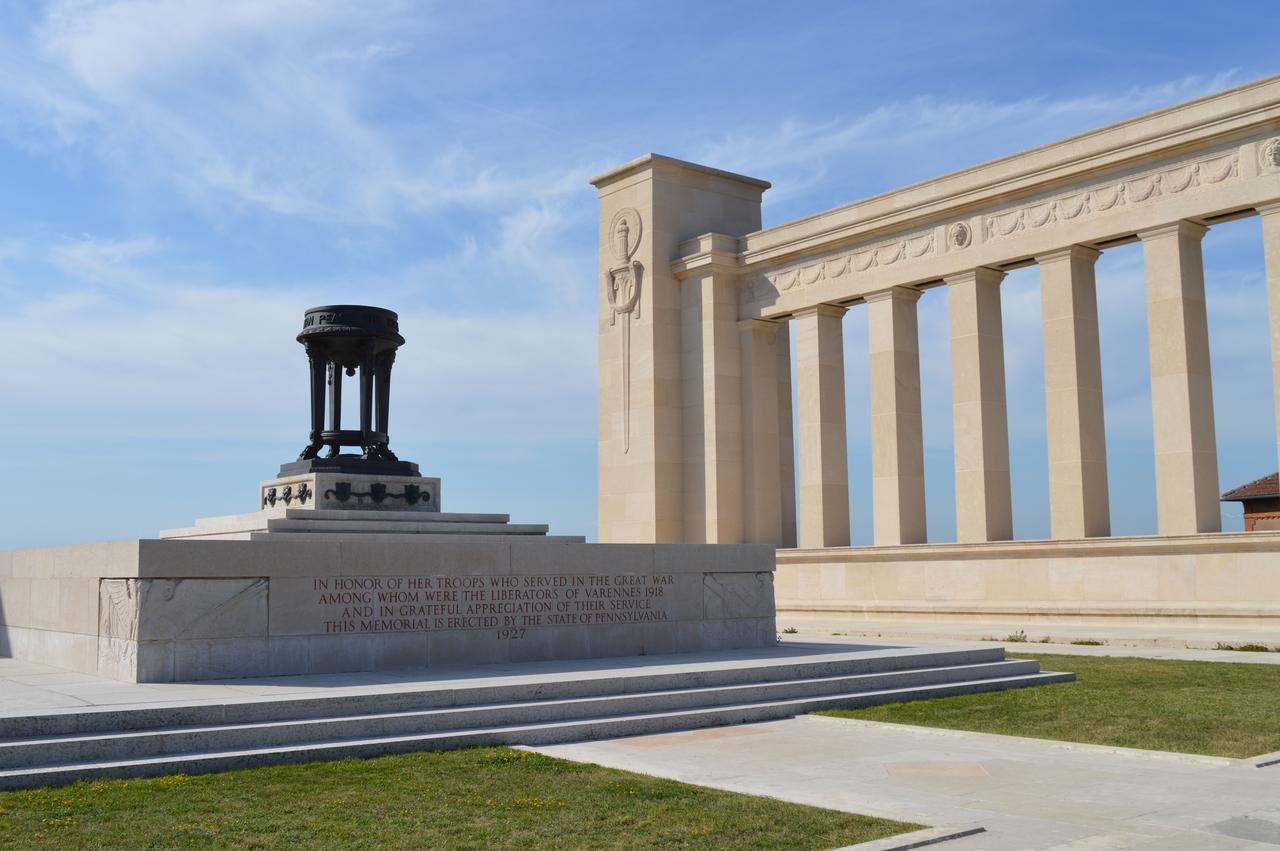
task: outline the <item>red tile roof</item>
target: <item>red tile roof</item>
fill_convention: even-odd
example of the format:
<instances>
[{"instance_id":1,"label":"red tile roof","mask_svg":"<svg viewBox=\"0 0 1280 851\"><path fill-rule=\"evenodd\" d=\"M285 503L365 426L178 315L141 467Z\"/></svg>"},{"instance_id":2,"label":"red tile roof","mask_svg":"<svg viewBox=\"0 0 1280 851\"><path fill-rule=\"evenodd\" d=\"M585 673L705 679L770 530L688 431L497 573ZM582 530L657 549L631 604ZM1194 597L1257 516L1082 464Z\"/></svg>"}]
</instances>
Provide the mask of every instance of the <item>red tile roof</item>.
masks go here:
<instances>
[{"instance_id":1,"label":"red tile roof","mask_svg":"<svg viewBox=\"0 0 1280 851\"><path fill-rule=\"evenodd\" d=\"M1243 501L1252 499L1274 497L1280 496L1280 472L1271 474L1239 486L1224 493L1221 498L1222 501Z\"/></svg>"}]
</instances>

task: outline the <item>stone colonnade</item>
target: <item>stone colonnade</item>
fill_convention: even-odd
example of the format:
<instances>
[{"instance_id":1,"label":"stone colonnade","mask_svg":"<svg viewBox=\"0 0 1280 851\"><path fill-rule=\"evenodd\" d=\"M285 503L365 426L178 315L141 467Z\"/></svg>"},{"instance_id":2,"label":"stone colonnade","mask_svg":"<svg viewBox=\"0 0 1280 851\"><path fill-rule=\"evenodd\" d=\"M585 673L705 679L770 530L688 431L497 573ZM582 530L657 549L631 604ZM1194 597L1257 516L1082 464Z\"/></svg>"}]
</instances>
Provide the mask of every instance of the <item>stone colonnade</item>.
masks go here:
<instances>
[{"instance_id":1,"label":"stone colonnade","mask_svg":"<svg viewBox=\"0 0 1280 851\"><path fill-rule=\"evenodd\" d=\"M1053 539L1107 538L1110 529L1095 264L1103 249L1126 242L1141 242L1145 266L1159 535L1170 536L1220 532L1219 491L1201 241L1211 223L1254 213L1262 218L1276 377L1280 371L1280 77L903 190L760 231L761 181L651 154L595 179L601 200L600 538L606 541L761 542L806 549L850 545L842 318L849 309L867 310L875 545L927 543L916 304L924 288L945 287L950 316L957 539L963 545L1013 538L1000 285L1007 269L1037 264L1041 282L1051 526ZM792 458L791 335L795 335L794 398L798 457Z\"/></svg>"}]
</instances>

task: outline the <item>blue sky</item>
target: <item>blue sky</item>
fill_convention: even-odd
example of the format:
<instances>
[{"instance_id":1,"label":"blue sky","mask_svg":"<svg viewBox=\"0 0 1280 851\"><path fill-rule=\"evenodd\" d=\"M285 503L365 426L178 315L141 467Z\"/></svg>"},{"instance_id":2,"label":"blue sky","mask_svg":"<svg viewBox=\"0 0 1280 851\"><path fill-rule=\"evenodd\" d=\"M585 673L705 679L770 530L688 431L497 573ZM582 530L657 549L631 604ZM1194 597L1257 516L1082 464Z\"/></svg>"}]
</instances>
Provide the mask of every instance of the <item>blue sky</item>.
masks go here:
<instances>
[{"instance_id":1,"label":"blue sky","mask_svg":"<svg viewBox=\"0 0 1280 851\"><path fill-rule=\"evenodd\" d=\"M0 3L0 286L6 334L0 335L0 548L146 536L203 516L253 510L255 487L306 442L305 361L293 338L305 307L342 300L398 309L408 342L397 364L391 426L394 449L442 478L445 509L499 511L567 533L595 534L595 200L588 176L651 150L768 179L766 226L1276 72L1272 4L1092 3L649 3L141 2ZM1259 227L1255 218L1213 228L1205 243L1221 476L1224 489L1277 468ZM1154 532L1154 482L1140 249L1108 250L1098 268L1114 526L1117 533ZM1017 537L1048 533L1037 273L1030 268L1009 275L1003 294ZM954 535L946 298L935 289L920 301L930 536L943 541ZM864 313L855 307L846 320L854 541L871 537ZM1227 507L1226 528L1239 528L1238 509Z\"/></svg>"}]
</instances>

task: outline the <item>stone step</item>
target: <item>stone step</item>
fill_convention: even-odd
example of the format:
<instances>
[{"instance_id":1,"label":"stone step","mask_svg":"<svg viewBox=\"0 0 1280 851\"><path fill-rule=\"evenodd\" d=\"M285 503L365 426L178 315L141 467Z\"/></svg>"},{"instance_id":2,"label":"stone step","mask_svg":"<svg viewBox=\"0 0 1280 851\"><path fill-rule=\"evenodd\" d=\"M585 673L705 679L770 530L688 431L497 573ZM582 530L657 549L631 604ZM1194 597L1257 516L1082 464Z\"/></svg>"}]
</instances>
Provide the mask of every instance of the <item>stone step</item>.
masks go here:
<instances>
[{"instance_id":1,"label":"stone step","mask_svg":"<svg viewBox=\"0 0 1280 851\"><path fill-rule=\"evenodd\" d=\"M727 704L719 706L529 723L520 723L421 733L293 743L286 745L242 748L65 763L0 770L0 790L69 783L79 779L137 777L176 773L194 774L263 765L356 757L370 757L384 754L485 745L543 745L584 740L659 733L713 726L774 720L821 709L862 706L998 690L1069 681L1073 675L1048 672L875 690Z\"/></svg>"},{"instance_id":2,"label":"stone step","mask_svg":"<svg viewBox=\"0 0 1280 851\"><path fill-rule=\"evenodd\" d=\"M351 521L376 521L384 523L509 524L510 516L506 514L478 513L451 513L428 511L383 510L377 509L350 510L308 509L277 507L251 513L200 518L190 527L160 531L161 539L178 538L210 538L214 536L241 535L266 531L270 522L281 520L296 520L342 522Z\"/></svg>"},{"instance_id":3,"label":"stone step","mask_svg":"<svg viewBox=\"0 0 1280 851\"><path fill-rule=\"evenodd\" d=\"M1006 661L979 664L719 686L560 699L552 699L341 716L329 718L163 728L137 731L31 738L0 742L0 769L132 758L147 756L286 745L341 739L366 738L586 718L702 708L749 702L817 697L1030 675L1039 671L1036 661Z\"/></svg>"},{"instance_id":4,"label":"stone step","mask_svg":"<svg viewBox=\"0 0 1280 851\"><path fill-rule=\"evenodd\" d=\"M353 541L391 543L403 541L409 536L416 542L434 541L441 542L459 542L478 543L500 541L509 538L517 538L530 543L553 543L562 544L585 543L585 536L560 536L529 534L521 535L457 533L405 532L366 532L343 530L326 531L287 531L275 532L267 531L247 533L245 540L315 540L317 536L324 536L328 539L348 538Z\"/></svg>"},{"instance_id":5,"label":"stone step","mask_svg":"<svg viewBox=\"0 0 1280 851\"><path fill-rule=\"evenodd\" d=\"M268 520L265 531L273 534L279 532L303 532L326 533L332 532L412 534L428 533L433 534L514 535L547 535L549 528L547 524L525 524L462 522L455 523L434 521L430 522L384 521L379 518L372 518L356 520L323 520L282 518Z\"/></svg>"},{"instance_id":6,"label":"stone step","mask_svg":"<svg viewBox=\"0 0 1280 851\"><path fill-rule=\"evenodd\" d=\"M292 520L302 519L329 520L341 521L375 519L382 521L470 523L508 523L511 519L509 514L479 513L468 513L369 509L361 510L301 509L289 508L279 515L270 515ZM248 518L255 515L240 515ZM203 521L197 520L197 526Z\"/></svg>"},{"instance_id":7,"label":"stone step","mask_svg":"<svg viewBox=\"0 0 1280 851\"><path fill-rule=\"evenodd\" d=\"M522 663L514 677L510 664L438 671L437 679L376 692L343 692L315 697L296 696L84 709L68 709L0 716L0 741L33 737L51 737L176 727L330 718L364 714L511 703L534 698L546 700L594 697L885 673L907 670L954 668L1006 662L1004 649L997 645L960 647L885 648L877 653L859 652L750 659L705 663L697 656L622 657L605 661L606 667L594 670L591 663Z\"/></svg>"}]
</instances>

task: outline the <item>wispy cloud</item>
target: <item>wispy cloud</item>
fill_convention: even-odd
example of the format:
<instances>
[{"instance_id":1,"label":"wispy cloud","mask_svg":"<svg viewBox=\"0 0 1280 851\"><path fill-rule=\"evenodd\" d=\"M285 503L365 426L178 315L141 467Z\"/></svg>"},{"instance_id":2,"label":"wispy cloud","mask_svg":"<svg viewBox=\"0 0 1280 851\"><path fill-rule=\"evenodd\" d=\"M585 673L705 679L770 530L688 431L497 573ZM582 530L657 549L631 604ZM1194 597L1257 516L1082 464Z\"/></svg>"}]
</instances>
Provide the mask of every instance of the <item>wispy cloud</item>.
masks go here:
<instances>
[{"instance_id":1,"label":"wispy cloud","mask_svg":"<svg viewBox=\"0 0 1280 851\"><path fill-rule=\"evenodd\" d=\"M399 213L432 211L456 205L499 206L535 194L546 199L580 189L587 173L570 165L544 172L508 173L441 135L423 135L379 118L385 69L431 36L431 18L411 4L387 0L364 3L261 2L241 0L220 3L119 0L68 2L54 3L37 27L7 44L0 65L0 102L10 107L6 124L31 142L84 148L108 163L128 182L173 184L197 204L233 203L284 215L355 225L388 225Z\"/></svg>"},{"instance_id":2,"label":"wispy cloud","mask_svg":"<svg viewBox=\"0 0 1280 851\"><path fill-rule=\"evenodd\" d=\"M72 278L79 281L108 282L114 281L137 282L132 267L133 262L157 252L161 245L161 240L152 234L128 239L105 239L88 237L56 243L49 248L49 259L53 265Z\"/></svg>"},{"instance_id":3,"label":"wispy cloud","mask_svg":"<svg viewBox=\"0 0 1280 851\"><path fill-rule=\"evenodd\" d=\"M828 180L845 187L854 179L877 191L995 157L1224 88L1240 81L1238 72L1230 71L1208 76L1192 76L1153 85L1133 87L1120 92L1058 98L1038 97L1007 101L988 99L945 99L934 96L920 96L885 103L865 114L839 116L820 122L792 116L762 126L742 125L730 133L709 140L700 151L700 159L727 169L769 177L775 185L765 199L774 203L810 193ZM892 185L876 186L876 179L892 179Z\"/></svg>"},{"instance_id":4,"label":"wispy cloud","mask_svg":"<svg viewBox=\"0 0 1280 851\"><path fill-rule=\"evenodd\" d=\"M0 336L0 362L39 364L38 368L0 371L0 396L21 409L41 412L37 421L17 417L0 419L0 439L240 438L302 437L300 414L305 410L304 357L294 339L302 307L328 301L330 284L271 292L225 283L213 285L181 278L145 236L124 244L81 243L57 249L71 272L102 275L129 292L75 288L50 292L32 286L27 300L12 306L7 334ZM557 317L511 310L500 305L473 315L450 314L417 302L399 310L411 357L401 358L396 369L399 392L394 414L397 433L416 440L520 443L590 437L595 338L580 315L567 312Z\"/></svg>"},{"instance_id":5,"label":"wispy cloud","mask_svg":"<svg viewBox=\"0 0 1280 851\"><path fill-rule=\"evenodd\" d=\"M27 244L22 240L10 238L5 239L0 239L0 264L25 257L27 253Z\"/></svg>"}]
</instances>

